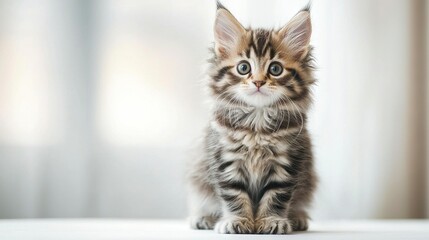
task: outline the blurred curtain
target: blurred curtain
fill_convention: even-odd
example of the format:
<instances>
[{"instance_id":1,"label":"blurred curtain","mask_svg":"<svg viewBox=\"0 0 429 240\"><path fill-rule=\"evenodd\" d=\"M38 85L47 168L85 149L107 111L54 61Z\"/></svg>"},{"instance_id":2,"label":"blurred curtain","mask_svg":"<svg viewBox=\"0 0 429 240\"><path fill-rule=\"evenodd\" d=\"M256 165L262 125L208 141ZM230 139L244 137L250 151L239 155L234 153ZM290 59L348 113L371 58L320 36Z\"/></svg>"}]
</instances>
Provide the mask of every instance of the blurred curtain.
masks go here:
<instances>
[{"instance_id":1,"label":"blurred curtain","mask_svg":"<svg viewBox=\"0 0 429 240\"><path fill-rule=\"evenodd\" d=\"M150 1L22 0L12 1L0 0L0 218L31 217L179 217L186 215L185 194L183 179L183 163L187 148L203 127L206 118L202 101L201 84L202 66L205 62L211 29L210 25L214 14L214 4L205 4L195 0L178 3L174 1Z\"/></svg>"},{"instance_id":2,"label":"blurred curtain","mask_svg":"<svg viewBox=\"0 0 429 240\"><path fill-rule=\"evenodd\" d=\"M326 1L322 8L314 18L315 43L319 67L319 82L315 90L315 105L312 118L312 130L314 134L318 168L321 176L320 190L316 198L315 210L318 215L337 217L378 217L387 218L410 217L414 218L425 217L425 211L429 203L425 196L428 190L427 180L426 135L428 124L425 114L428 110L426 103L427 94L426 90L427 80L425 73L427 62L425 39L427 28L425 8L426 1L411 1L366 0L362 1Z\"/></svg>"},{"instance_id":3,"label":"blurred curtain","mask_svg":"<svg viewBox=\"0 0 429 240\"><path fill-rule=\"evenodd\" d=\"M90 8L87 1L23 0L16 1L0 0L0 189L0 218L66 216L86 216L88 212L88 196L91 183L90 164L92 133L92 115L93 81L91 77L90 21L89 16Z\"/></svg>"},{"instance_id":4,"label":"blurred curtain","mask_svg":"<svg viewBox=\"0 0 429 240\"><path fill-rule=\"evenodd\" d=\"M186 197L183 182L184 160L191 155L188 150L206 124L208 114L202 90L203 66L210 46L215 3L195 0L184 1L162 0L90 0L0 0L0 218L47 217L184 217L186 213ZM429 216L429 141L428 61L428 3L423 0L361 0L319 0L313 2L312 14L314 27L313 42L318 68L318 83L314 90L315 102L310 119L310 129L313 135L320 184L313 210L313 218L416 218ZM308 2L301 0L271 0L267 1L223 0L224 4L246 25L257 27L279 27Z\"/></svg>"}]
</instances>

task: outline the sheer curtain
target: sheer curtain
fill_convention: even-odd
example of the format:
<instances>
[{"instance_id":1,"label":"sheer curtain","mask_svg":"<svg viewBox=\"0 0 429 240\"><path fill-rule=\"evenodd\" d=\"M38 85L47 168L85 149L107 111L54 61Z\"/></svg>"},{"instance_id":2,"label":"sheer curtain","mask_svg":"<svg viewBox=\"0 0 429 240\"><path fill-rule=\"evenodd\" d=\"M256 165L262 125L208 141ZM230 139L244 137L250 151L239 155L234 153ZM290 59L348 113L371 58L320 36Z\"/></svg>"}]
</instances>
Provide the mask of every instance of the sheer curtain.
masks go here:
<instances>
[{"instance_id":1,"label":"sheer curtain","mask_svg":"<svg viewBox=\"0 0 429 240\"><path fill-rule=\"evenodd\" d=\"M16 1L4 1L0 2L0 169L0 214L2 218L17 217L85 216L87 212L87 199L90 176L91 124L92 80L90 76L90 62L88 39L89 10L86 1L57 1L53 0L33 1L22 0Z\"/></svg>"},{"instance_id":2,"label":"sheer curtain","mask_svg":"<svg viewBox=\"0 0 429 240\"><path fill-rule=\"evenodd\" d=\"M186 197L183 177L184 161L190 155L189 150L205 125L208 114L201 82L212 36L215 4L207 1L140 0L67 0L63 1L47 0L0 0L0 218L49 217L134 217L177 218L186 216ZM314 90L315 101L310 118L310 129L313 133L317 168L321 178L313 209L313 219L338 218L412 218L429 216L429 163L428 120L427 47L428 5L426 1L350 0L319 0L313 2L312 12L314 31L312 42L315 48L318 83ZM263 1L225 0L224 4L248 27L280 27L308 2L300 0L287 1L275 0Z\"/></svg>"}]
</instances>

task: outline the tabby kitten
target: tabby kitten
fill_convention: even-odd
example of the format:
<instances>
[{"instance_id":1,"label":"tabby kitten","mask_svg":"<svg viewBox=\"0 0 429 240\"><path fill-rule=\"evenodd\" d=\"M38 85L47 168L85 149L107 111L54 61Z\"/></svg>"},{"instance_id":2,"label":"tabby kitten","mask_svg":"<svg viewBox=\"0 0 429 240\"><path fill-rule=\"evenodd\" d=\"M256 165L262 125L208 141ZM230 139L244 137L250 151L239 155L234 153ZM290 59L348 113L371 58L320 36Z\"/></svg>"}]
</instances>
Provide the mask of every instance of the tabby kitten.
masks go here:
<instances>
[{"instance_id":1,"label":"tabby kitten","mask_svg":"<svg viewBox=\"0 0 429 240\"><path fill-rule=\"evenodd\" d=\"M306 211L315 188L316 177L314 173L310 138L306 126L308 109L311 102L310 88L313 83L311 49L310 45L311 27L309 8L304 9L297 13L287 25L278 30L254 29L244 28L225 7L218 3L214 29L215 45L210 63L209 80L208 84L213 100L212 118L206 131L202 154L192 162L190 171L191 203L191 226L196 229L214 229L219 233L255 233L286 234L292 231L302 231L308 228L308 216Z\"/></svg>"}]
</instances>

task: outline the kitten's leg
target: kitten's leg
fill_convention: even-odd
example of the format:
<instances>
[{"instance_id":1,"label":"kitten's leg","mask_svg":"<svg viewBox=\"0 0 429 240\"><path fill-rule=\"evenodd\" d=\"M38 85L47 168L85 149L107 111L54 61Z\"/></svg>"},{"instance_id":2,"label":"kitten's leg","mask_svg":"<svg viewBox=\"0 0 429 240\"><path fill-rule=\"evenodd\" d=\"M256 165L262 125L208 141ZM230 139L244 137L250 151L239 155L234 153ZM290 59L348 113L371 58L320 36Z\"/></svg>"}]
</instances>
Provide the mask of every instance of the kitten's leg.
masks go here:
<instances>
[{"instance_id":1,"label":"kitten's leg","mask_svg":"<svg viewBox=\"0 0 429 240\"><path fill-rule=\"evenodd\" d=\"M233 181L222 182L219 184L220 188L220 196L222 199L222 217L219 221L215 226L215 231L219 233L234 234L245 234L254 232L253 215L252 202L247 192L245 183L241 180L231 180Z\"/></svg>"},{"instance_id":2,"label":"kitten's leg","mask_svg":"<svg viewBox=\"0 0 429 240\"><path fill-rule=\"evenodd\" d=\"M258 208L255 221L255 228L257 233L270 234L286 234L292 232L292 226L291 222L288 218L288 213L290 206L290 201L292 197L294 189L294 184L290 182L276 182L274 181L269 183L263 188L262 193L263 197L261 199Z\"/></svg>"},{"instance_id":3,"label":"kitten's leg","mask_svg":"<svg viewBox=\"0 0 429 240\"><path fill-rule=\"evenodd\" d=\"M315 187L316 183L316 177L313 171L311 166L307 166L308 171L305 171L303 176L299 180L299 185L294 192L294 194L290 208L289 217L291 221L292 225L294 231L306 231L308 228L308 223L309 217L306 210L310 204Z\"/></svg>"},{"instance_id":4,"label":"kitten's leg","mask_svg":"<svg viewBox=\"0 0 429 240\"><path fill-rule=\"evenodd\" d=\"M213 229L215 224L219 218L221 211L220 202L213 186L210 182L209 175L207 171L209 163L204 159L198 159L197 157L197 161L192 162L189 176L189 184L188 188L189 192L188 197L190 214L191 214L189 219L192 228L197 229Z\"/></svg>"},{"instance_id":5,"label":"kitten's leg","mask_svg":"<svg viewBox=\"0 0 429 240\"><path fill-rule=\"evenodd\" d=\"M231 195L233 194L222 195L224 208L223 209L222 218L216 223L215 227L215 231L219 233L234 234L246 234L254 232L254 226L253 222L251 202L248 196L244 196L248 193L240 193L242 194Z\"/></svg>"}]
</instances>

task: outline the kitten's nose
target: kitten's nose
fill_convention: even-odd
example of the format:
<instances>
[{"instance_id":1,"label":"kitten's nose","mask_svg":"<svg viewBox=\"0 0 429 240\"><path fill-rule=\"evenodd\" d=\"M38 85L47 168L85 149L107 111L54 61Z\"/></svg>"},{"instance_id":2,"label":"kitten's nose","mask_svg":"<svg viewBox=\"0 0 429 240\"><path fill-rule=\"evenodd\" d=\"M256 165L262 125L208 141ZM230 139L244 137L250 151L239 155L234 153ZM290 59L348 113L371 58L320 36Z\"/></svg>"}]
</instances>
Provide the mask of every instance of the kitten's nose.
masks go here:
<instances>
[{"instance_id":1,"label":"kitten's nose","mask_svg":"<svg viewBox=\"0 0 429 240\"><path fill-rule=\"evenodd\" d=\"M266 81L253 81L253 82L258 89L266 83Z\"/></svg>"}]
</instances>

